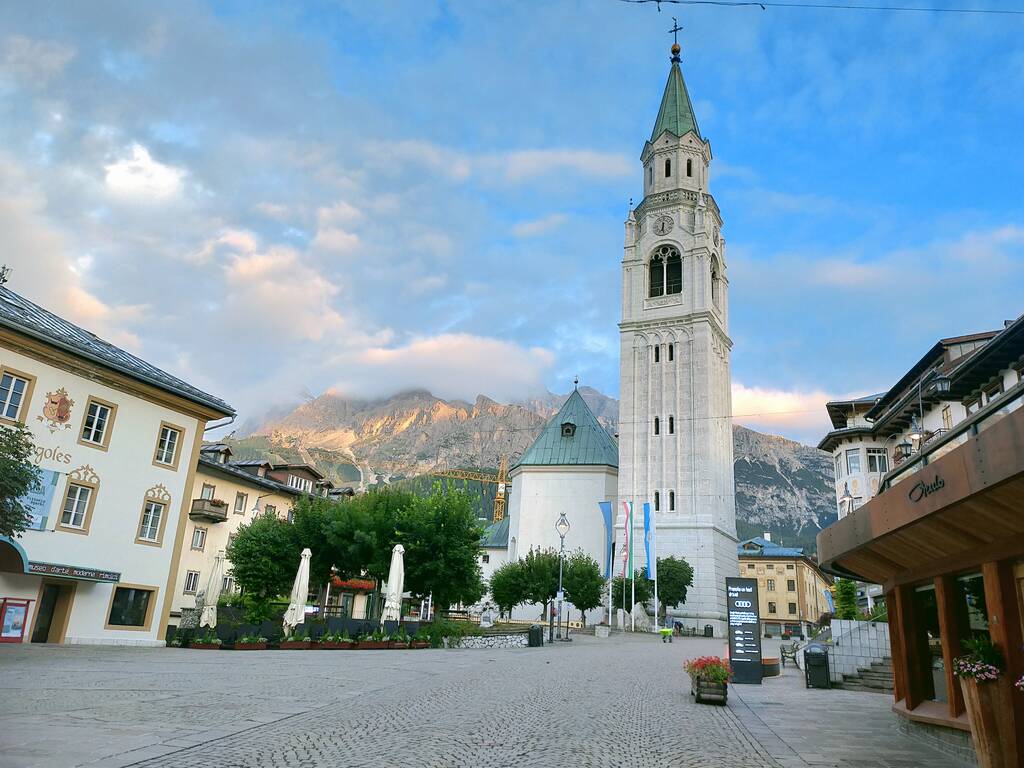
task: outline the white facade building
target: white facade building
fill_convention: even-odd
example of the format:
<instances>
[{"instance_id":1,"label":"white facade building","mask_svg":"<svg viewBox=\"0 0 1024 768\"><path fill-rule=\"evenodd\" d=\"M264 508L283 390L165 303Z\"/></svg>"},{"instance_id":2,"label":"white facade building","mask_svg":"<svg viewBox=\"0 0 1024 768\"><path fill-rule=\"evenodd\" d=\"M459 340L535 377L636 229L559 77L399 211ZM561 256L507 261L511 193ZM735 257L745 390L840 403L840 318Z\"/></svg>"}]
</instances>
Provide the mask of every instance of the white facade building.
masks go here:
<instances>
[{"instance_id":1,"label":"white facade building","mask_svg":"<svg viewBox=\"0 0 1024 768\"><path fill-rule=\"evenodd\" d=\"M0 287L0 425L24 424L32 431L41 488L22 500L32 516L27 530L15 539L0 537L0 623L4 642L113 643L162 646L171 607L175 570L182 546L196 462L207 421L233 415L231 407L30 302L5 287Z\"/></svg>"},{"instance_id":2,"label":"white facade building","mask_svg":"<svg viewBox=\"0 0 1024 768\"><path fill-rule=\"evenodd\" d=\"M643 563L643 502L656 509L658 556L682 556L693 566L694 580L685 604L669 612L670 618L701 629L710 623L718 636L724 634L726 614L725 577L738 575L731 419L731 387L727 265L720 212L708 189L712 147L700 134L679 66L678 46L674 46L671 69L654 129L641 154L645 197L625 222L621 332L618 509L619 541L625 524L623 501L634 504L634 563Z\"/></svg>"}]
</instances>

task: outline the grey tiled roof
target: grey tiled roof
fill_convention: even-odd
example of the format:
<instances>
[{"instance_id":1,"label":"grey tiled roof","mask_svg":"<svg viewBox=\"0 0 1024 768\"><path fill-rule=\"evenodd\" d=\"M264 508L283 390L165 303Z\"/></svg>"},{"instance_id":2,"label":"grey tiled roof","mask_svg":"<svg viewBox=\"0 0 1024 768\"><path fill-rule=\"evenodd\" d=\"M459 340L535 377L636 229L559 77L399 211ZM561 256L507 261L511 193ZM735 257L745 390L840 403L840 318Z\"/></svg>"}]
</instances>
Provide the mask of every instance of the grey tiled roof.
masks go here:
<instances>
[{"instance_id":1,"label":"grey tiled roof","mask_svg":"<svg viewBox=\"0 0 1024 768\"><path fill-rule=\"evenodd\" d=\"M227 416L235 414L234 409L222 400L204 392L140 359L131 354L37 305L4 286L0 286L0 326L9 328L89 360L100 365L212 409Z\"/></svg>"},{"instance_id":2,"label":"grey tiled roof","mask_svg":"<svg viewBox=\"0 0 1024 768\"><path fill-rule=\"evenodd\" d=\"M531 465L535 466L596 465L618 467L618 449L614 440L600 424L578 391L574 390L560 410L548 423L541 434L520 459L516 466ZM562 424L572 424L575 428L572 435L563 435Z\"/></svg>"},{"instance_id":3,"label":"grey tiled roof","mask_svg":"<svg viewBox=\"0 0 1024 768\"><path fill-rule=\"evenodd\" d=\"M220 474L247 483L270 490L297 497L303 495L303 492L268 478L263 478L239 468L233 463L222 463L206 458L201 455L198 462L199 470Z\"/></svg>"}]
</instances>

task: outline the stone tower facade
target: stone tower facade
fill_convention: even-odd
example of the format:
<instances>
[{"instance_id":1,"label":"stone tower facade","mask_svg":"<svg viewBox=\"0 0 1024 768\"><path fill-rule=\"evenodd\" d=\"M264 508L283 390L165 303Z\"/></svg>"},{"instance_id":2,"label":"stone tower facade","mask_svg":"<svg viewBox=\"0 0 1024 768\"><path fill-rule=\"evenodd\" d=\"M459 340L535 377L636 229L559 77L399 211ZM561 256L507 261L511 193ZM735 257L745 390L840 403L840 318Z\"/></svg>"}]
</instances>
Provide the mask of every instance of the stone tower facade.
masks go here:
<instances>
[{"instance_id":1,"label":"stone tower facade","mask_svg":"<svg viewBox=\"0 0 1024 768\"><path fill-rule=\"evenodd\" d=\"M721 215L709 190L710 143L701 136L681 72L678 46L674 46L670 71L655 127L642 152L644 198L625 221L621 337L618 539L626 525L622 501L634 503L634 563L638 568L644 561L642 508L645 501L657 510L657 555L684 557L694 569L694 581L685 603L669 611L670 618L701 629L711 623L717 636L724 634L726 613L725 577L738 575L731 417L731 341L728 334L728 273Z\"/></svg>"}]
</instances>

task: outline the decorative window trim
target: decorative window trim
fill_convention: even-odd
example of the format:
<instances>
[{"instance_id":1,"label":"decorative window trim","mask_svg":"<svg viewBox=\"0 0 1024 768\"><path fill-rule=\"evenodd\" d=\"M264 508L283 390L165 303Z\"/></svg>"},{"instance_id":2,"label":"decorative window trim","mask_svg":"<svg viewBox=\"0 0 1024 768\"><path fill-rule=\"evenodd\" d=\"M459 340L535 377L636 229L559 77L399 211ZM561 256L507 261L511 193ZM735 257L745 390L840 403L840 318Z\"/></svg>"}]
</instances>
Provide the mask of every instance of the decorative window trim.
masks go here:
<instances>
[{"instance_id":1,"label":"decorative window trim","mask_svg":"<svg viewBox=\"0 0 1024 768\"><path fill-rule=\"evenodd\" d=\"M188 595L196 595L198 591L200 575L201 575L200 571L192 570L187 570L185 576L183 588L183 594ZM190 590L189 586L189 582L191 574L195 574L194 579L194 585Z\"/></svg>"},{"instance_id":2,"label":"decorative window trim","mask_svg":"<svg viewBox=\"0 0 1024 768\"><path fill-rule=\"evenodd\" d=\"M185 436L185 429L178 425L165 421L161 421L157 431L157 436L152 455L152 462L153 466L172 471L177 471L180 462ZM160 440L162 433L165 428L178 431L178 439L175 446L175 454L172 463L164 463L157 460L157 455L160 445Z\"/></svg>"},{"instance_id":3,"label":"decorative window trim","mask_svg":"<svg viewBox=\"0 0 1024 768\"><path fill-rule=\"evenodd\" d=\"M147 490L141 507L140 514L136 529L135 543L160 548L162 545L172 499L171 495L165 486L161 484L157 484ZM159 525L158 535L156 540L145 539L141 537L143 520L146 512L146 506L152 502L162 504L164 508Z\"/></svg>"},{"instance_id":4,"label":"decorative window trim","mask_svg":"<svg viewBox=\"0 0 1024 768\"><path fill-rule=\"evenodd\" d=\"M233 509L234 514L244 515L246 513L248 505L248 493L236 492L236 494ZM241 510L239 510L238 505L239 496L244 500L241 506Z\"/></svg>"},{"instance_id":5,"label":"decorative window trim","mask_svg":"<svg viewBox=\"0 0 1024 768\"><path fill-rule=\"evenodd\" d=\"M81 535L89 535L90 528L100 484L100 479L91 466L83 465L68 473L61 499L60 508L57 512L54 530ZM63 524L62 520L64 509L72 484L89 488L90 492L82 527L79 528Z\"/></svg>"},{"instance_id":6,"label":"decorative window trim","mask_svg":"<svg viewBox=\"0 0 1024 768\"><path fill-rule=\"evenodd\" d=\"M17 415L13 418L9 418L0 414L0 423L12 425L20 423L23 424L27 423L26 417L30 405L36 382L36 377L24 372L8 366L0 366L0 379L5 374L24 379L27 383L22 398Z\"/></svg>"},{"instance_id":7,"label":"decorative window trim","mask_svg":"<svg viewBox=\"0 0 1024 768\"><path fill-rule=\"evenodd\" d=\"M150 631L159 596L159 586L124 583L116 583L111 585L111 591L105 618L104 629L109 630L138 631ZM137 589L151 592L144 623L142 626L135 626L115 624L110 624L110 615L112 610L114 599L118 589Z\"/></svg>"},{"instance_id":8,"label":"decorative window trim","mask_svg":"<svg viewBox=\"0 0 1024 768\"><path fill-rule=\"evenodd\" d=\"M190 549L193 551L205 551L205 546L208 535L208 528L200 526L195 526L193 529L192 536L190 542ZM201 546L195 546L196 534L197 531L202 531L203 533Z\"/></svg>"},{"instance_id":9,"label":"decorative window trim","mask_svg":"<svg viewBox=\"0 0 1024 768\"><path fill-rule=\"evenodd\" d=\"M117 405L96 396L89 396L83 410L82 420L78 430L77 444L104 452L108 450L111 436L114 427L117 410ZM83 435L90 408L94 404L100 405L109 409L109 413L103 434L102 441L98 443L84 439Z\"/></svg>"}]
</instances>

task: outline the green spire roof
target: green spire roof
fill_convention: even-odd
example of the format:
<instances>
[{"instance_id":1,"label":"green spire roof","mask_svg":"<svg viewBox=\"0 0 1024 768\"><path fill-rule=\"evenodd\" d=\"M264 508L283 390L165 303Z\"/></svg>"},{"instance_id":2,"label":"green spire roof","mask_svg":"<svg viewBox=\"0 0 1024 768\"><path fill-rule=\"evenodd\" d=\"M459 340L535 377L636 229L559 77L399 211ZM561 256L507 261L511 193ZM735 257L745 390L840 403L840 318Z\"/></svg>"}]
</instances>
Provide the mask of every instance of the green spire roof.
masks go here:
<instances>
[{"instance_id":1,"label":"green spire roof","mask_svg":"<svg viewBox=\"0 0 1024 768\"><path fill-rule=\"evenodd\" d=\"M600 465L618 467L618 449L614 440L600 424L578 391L574 390L557 414L548 423L541 434L519 460L516 466Z\"/></svg>"},{"instance_id":2,"label":"green spire roof","mask_svg":"<svg viewBox=\"0 0 1024 768\"><path fill-rule=\"evenodd\" d=\"M508 546L509 530L509 517L506 515L502 520L491 524L487 527L481 540L481 546L485 548L505 548Z\"/></svg>"},{"instance_id":3,"label":"green spire roof","mask_svg":"<svg viewBox=\"0 0 1024 768\"><path fill-rule=\"evenodd\" d=\"M674 56L657 118L650 140L655 141L666 129L679 138L691 130L701 136L681 71L679 64L678 57Z\"/></svg>"}]
</instances>

